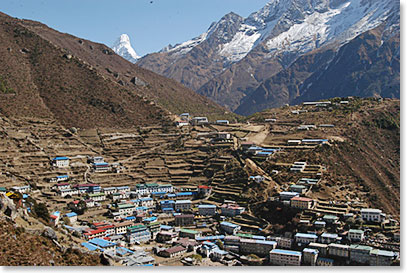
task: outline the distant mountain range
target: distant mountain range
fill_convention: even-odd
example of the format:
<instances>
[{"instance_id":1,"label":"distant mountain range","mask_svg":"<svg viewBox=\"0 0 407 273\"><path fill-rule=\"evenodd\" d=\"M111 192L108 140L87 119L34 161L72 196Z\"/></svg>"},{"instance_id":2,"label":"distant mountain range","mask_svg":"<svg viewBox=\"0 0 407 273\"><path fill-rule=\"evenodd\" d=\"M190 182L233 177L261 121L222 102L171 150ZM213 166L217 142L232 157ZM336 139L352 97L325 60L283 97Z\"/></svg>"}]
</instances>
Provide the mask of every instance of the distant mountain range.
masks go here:
<instances>
[{"instance_id":1,"label":"distant mountain range","mask_svg":"<svg viewBox=\"0 0 407 273\"><path fill-rule=\"evenodd\" d=\"M179 83L133 64L118 56L109 47L54 30L39 22L16 19L0 12L0 114L9 117L48 117L70 127L89 128L105 127L114 128L129 128L141 126L150 126L154 124L165 125L171 123L175 114L186 112L197 115L206 115L216 117L223 116L227 110L205 97ZM120 39L117 49L123 52L122 48L130 49L129 38L123 35ZM130 51L128 57L137 58L137 53Z\"/></svg>"},{"instance_id":2,"label":"distant mountain range","mask_svg":"<svg viewBox=\"0 0 407 273\"><path fill-rule=\"evenodd\" d=\"M169 45L157 53L147 55L137 60L137 64L167 77L174 79L188 87L239 114L248 115L267 108L280 106L289 103L296 103L306 100L348 95L367 96L400 97L399 77L400 73L400 6L397 0L272 0L260 10L245 18L233 13L228 14L209 27L208 31L193 39L173 46ZM131 49L126 52L115 51L120 55L132 61L129 57Z\"/></svg>"}]
</instances>

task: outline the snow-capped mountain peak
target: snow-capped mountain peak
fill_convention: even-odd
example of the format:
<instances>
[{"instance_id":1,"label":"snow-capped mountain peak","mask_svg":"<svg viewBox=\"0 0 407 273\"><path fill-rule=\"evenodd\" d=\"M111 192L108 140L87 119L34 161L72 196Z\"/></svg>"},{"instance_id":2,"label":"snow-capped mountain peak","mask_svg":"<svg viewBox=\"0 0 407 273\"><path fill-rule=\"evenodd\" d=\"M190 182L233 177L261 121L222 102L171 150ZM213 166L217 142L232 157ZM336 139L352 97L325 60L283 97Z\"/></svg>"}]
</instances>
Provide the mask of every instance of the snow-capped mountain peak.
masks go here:
<instances>
[{"instance_id":1,"label":"snow-capped mountain peak","mask_svg":"<svg viewBox=\"0 0 407 273\"><path fill-rule=\"evenodd\" d=\"M129 36L126 34L122 34L116 41L112 46L112 50L117 54L121 56L131 62L134 63L140 58L131 45Z\"/></svg>"}]
</instances>

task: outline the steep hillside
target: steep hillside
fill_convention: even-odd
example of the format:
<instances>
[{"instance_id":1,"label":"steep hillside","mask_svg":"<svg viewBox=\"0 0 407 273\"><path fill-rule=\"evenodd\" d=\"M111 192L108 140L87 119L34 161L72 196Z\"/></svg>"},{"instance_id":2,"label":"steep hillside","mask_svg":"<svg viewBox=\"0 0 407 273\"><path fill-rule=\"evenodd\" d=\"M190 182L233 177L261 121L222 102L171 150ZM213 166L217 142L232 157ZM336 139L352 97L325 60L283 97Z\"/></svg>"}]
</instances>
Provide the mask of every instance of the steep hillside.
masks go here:
<instances>
[{"instance_id":1,"label":"steep hillside","mask_svg":"<svg viewBox=\"0 0 407 273\"><path fill-rule=\"evenodd\" d=\"M0 96L7 98L0 101L0 111L7 116L25 116L42 117L53 116L64 125L84 128L103 127L131 127L155 123L167 123L171 121L169 113L192 112L190 113L220 115L224 114L225 110L209 100L184 87L180 84L134 65L115 54L108 47L55 31L38 22L15 19L0 13L0 60L2 64L0 71L2 86L7 86Z\"/></svg>"},{"instance_id":2,"label":"steep hillside","mask_svg":"<svg viewBox=\"0 0 407 273\"><path fill-rule=\"evenodd\" d=\"M400 9L397 1L349 0L328 1L324 0L313 1L297 0L271 0L265 7L244 19L234 14L228 14L218 22L211 25L207 32L189 41L165 48L159 52L145 56L139 60L138 64L178 81L237 113L247 115L266 108L280 106L290 102L305 91L299 89L304 80L308 79L306 87L312 89L308 96L318 99L327 96L335 97L341 94L345 87L337 87L332 91L325 88L333 89L333 85L323 86L320 82L331 82L339 73L341 81L350 80L351 84L358 84L360 89L355 91L353 95L372 96L372 85L381 85L381 89L388 89L393 87L399 76L396 68L399 61L399 54L395 54L391 70L385 81L374 80L370 87L362 83L366 80L355 76L355 73L369 73L370 80L379 78L388 67L387 57L378 53L374 68L366 67L365 57L360 54L353 55L350 63L344 67L344 62L330 62L336 53L346 51L345 45L352 42L353 46L370 43L370 31L381 26L381 31L391 33L395 36L399 35ZM301 58L317 53L331 58L323 61L317 59L318 63L310 63ZM391 41L388 35L378 34L385 45L388 41L393 49L399 45ZM395 92L379 91L383 97L394 97ZM329 64L331 73L323 72ZM306 71L305 74L292 72ZM377 51L382 46L374 46ZM351 72L346 67L352 67ZM361 51L371 50L367 48Z\"/></svg>"}]
</instances>

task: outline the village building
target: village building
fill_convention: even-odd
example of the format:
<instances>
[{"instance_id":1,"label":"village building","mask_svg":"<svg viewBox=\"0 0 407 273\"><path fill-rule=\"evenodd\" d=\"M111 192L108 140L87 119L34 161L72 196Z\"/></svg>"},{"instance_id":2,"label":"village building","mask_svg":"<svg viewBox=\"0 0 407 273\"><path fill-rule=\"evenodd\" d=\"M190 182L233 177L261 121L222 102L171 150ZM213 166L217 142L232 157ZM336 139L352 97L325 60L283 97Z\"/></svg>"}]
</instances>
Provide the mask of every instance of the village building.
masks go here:
<instances>
[{"instance_id":1,"label":"village building","mask_svg":"<svg viewBox=\"0 0 407 273\"><path fill-rule=\"evenodd\" d=\"M176 121L175 124L177 127L189 126L189 122L185 120L180 120L182 121Z\"/></svg>"},{"instance_id":2,"label":"village building","mask_svg":"<svg viewBox=\"0 0 407 273\"><path fill-rule=\"evenodd\" d=\"M348 240L350 241L354 241L359 242L364 240L364 231L362 230L350 229L348 232Z\"/></svg>"},{"instance_id":3,"label":"village building","mask_svg":"<svg viewBox=\"0 0 407 273\"><path fill-rule=\"evenodd\" d=\"M62 198L63 197L70 196L79 195L79 191L76 189L66 188L68 189L61 189L59 192Z\"/></svg>"},{"instance_id":4,"label":"village building","mask_svg":"<svg viewBox=\"0 0 407 273\"><path fill-rule=\"evenodd\" d=\"M89 230L83 234L86 240L90 240L96 238L104 238L106 235L106 231L102 229L98 229L94 230Z\"/></svg>"},{"instance_id":5,"label":"village building","mask_svg":"<svg viewBox=\"0 0 407 273\"><path fill-rule=\"evenodd\" d=\"M72 224L72 225L76 223L77 221L78 216L75 212L72 212L65 214L65 218L66 216L69 220L70 224Z\"/></svg>"},{"instance_id":6,"label":"village building","mask_svg":"<svg viewBox=\"0 0 407 273\"><path fill-rule=\"evenodd\" d=\"M176 200L174 206L175 211L190 211L192 207L192 202L189 200Z\"/></svg>"},{"instance_id":7,"label":"village building","mask_svg":"<svg viewBox=\"0 0 407 273\"><path fill-rule=\"evenodd\" d=\"M56 157L52 159L52 166L56 167L61 168L69 167L69 158L67 157Z\"/></svg>"},{"instance_id":8,"label":"village building","mask_svg":"<svg viewBox=\"0 0 407 273\"><path fill-rule=\"evenodd\" d=\"M192 214L182 214L178 215L175 215L175 225L178 226L190 226L194 224L194 215Z\"/></svg>"},{"instance_id":9,"label":"village building","mask_svg":"<svg viewBox=\"0 0 407 273\"><path fill-rule=\"evenodd\" d=\"M268 237L268 240L275 241L277 242L277 247L287 249L291 249L292 247L293 239L284 237L276 236L272 236Z\"/></svg>"},{"instance_id":10,"label":"village building","mask_svg":"<svg viewBox=\"0 0 407 273\"><path fill-rule=\"evenodd\" d=\"M220 223L220 225L221 229L227 233L227 234L231 234L235 235L239 230L240 232L241 227L239 225L224 221Z\"/></svg>"},{"instance_id":11,"label":"village building","mask_svg":"<svg viewBox=\"0 0 407 273\"><path fill-rule=\"evenodd\" d=\"M92 193L94 194L89 194L89 199L90 199L96 202L101 202L106 200L106 197L104 193Z\"/></svg>"},{"instance_id":12,"label":"village building","mask_svg":"<svg viewBox=\"0 0 407 273\"><path fill-rule=\"evenodd\" d=\"M121 217L131 216L134 215L136 208L134 205L126 203L119 203L121 204L117 204L117 210L119 213Z\"/></svg>"},{"instance_id":13,"label":"village building","mask_svg":"<svg viewBox=\"0 0 407 273\"><path fill-rule=\"evenodd\" d=\"M163 210L169 208L173 210L175 202L176 201L170 200L163 200L165 201L160 201L160 206L162 211Z\"/></svg>"},{"instance_id":14,"label":"village building","mask_svg":"<svg viewBox=\"0 0 407 273\"><path fill-rule=\"evenodd\" d=\"M314 227L319 228L325 228L326 226L326 222L324 221L315 221L314 223Z\"/></svg>"},{"instance_id":15,"label":"village building","mask_svg":"<svg viewBox=\"0 0 407 273\"><path fill-rule=\"evenodd\" d=\"M291 199L300 195L298 192L288 192L284 191L279 193L280 197L280 201L291 200Z\"/></svg>"},{"instance_id":16,"label":"village building","mask_svg":"<svg viewBox=\"0 0 407 273\"><path fill-rule=\"evenodd\" d=\"M361 245L351 245L349 249L350 249L350 260L351 262L355 262L359 264L368 264L370 259L370 251L374 249L373 248L369 246Z\"/></svg>"},{"instance_id":17,"label":"village building","mask_svg":"<svg viewBox=\"0 0 407 273\"><path fill-rule=\"evenodd\" d=\"M274 250L277 246L277 242L273 241L260 240L250 239L241 239L240 242L240 253L245 254L254 254L263 257L268 255L273 248Z\"/></svg>"},{"instance_id":18,"label":"village building","mask_svg":"<svg viewBox=\"0 0 407 273\"><path fill-rule=\"evenodd\" d=\"M256 176L251 176L249 177L249 181L253 181L257 183L260 183L264 181L265 179L265 177L263 176L258 175Z\"/></svg>"},{"instance_id":19,"label":"village building","mask_svg":"<svg viewBox=\"0 0 407 273\"><path fill-rule=\"evenodd\" d=\"M290 191L293 192L297 192L301 194L303 194L307 191L307 187L303 185L299 185L295 184L290 186Z\"/></svg>"},{"instance_id":20,"label":"village building","mask_svg":"<svg viewBox=\"0 0 407 273\"><path fill-rule=\"evenodd\" d=\"M317 266L333 266L334 262L334 260L329 258L319 257L318 256L317 262Z\"/></svg>"},{"instance_id":21,"label":"village building","mask_svg":"<svg viewBox=\"0 0 407 273\"><path fill-rule=\"evenodd\" d=\"M171 258L175 257L180 256L186 252L188 250L182 246L178 245L179 246L176 246L163 250L158 253L161 256Z\"/></svg>"},{"instance_id":22,"label":"village building","mask_svg":"<svg viewBox=\"0 0 407 273\"><path fill-rule=\"evenodd\" d=\"M394 252L390 251L375 249L374 249L370 251L370 257L369 262L370 266L390 266L395 258L396 256L396 254Z\"/></svg>"},{"instance_id":23,"label":"village building","mask_svg":"<svg viewBox=\"0 0 407 273\"><path fill-rule=\"evenodd\" d=\"M154 200L152 198L148 197L144 198L141 198L137 201L139 201L141 206L145 207L150 208L154 207Z\"/></svg>"},{"instance_id":24,"label":"village building","mask_svg":"<svg viewBox=\"0 0 407 273\"><path fill-rule=\"evenodd\" d=\"M315 266L317 262L319 251L315 249L309 248L304 248L303 251L303 263L307 265Z\"/></svg>"},{"instance_id":25,"label":"village building","mask_svg":"<svg viewBox=\"0 0 407 273\"><path fill-rule=\"evenodd\" d=\"M151 233L145 225L141 225L140 223L140 225L136 225L128 227L127 229L126 236L127 242L131 243L129 244L134 244L137 242L146 242L150 240L151 238Z\"/></svg>"},{"instance_id":26,"label":"village building","mask_svg":"<svg viewBox=\"0 0 407 273\"><path fill-rule=\"evenodd\" d=\"M227 120L218 120L217 119L216 124L222 124L229 125L230 122Z\"/></svg>"},{"instance_id":27,"label":"village building","mask_svg":"<svg viewBox=\"0 0 407 273\"><path fill-rule=\"evenodd\" d=\"M194 117L191 121L192 125L201 125L208 124L208 118L206 117Z\"/></svg>"},{"instance_id":28,"label":"village building","mask_svg":"<svg viewBox=\"0 0 407 273\"><path fill-rule=\"evenodd\" d=\"M291 198L290 203L291 207L301 209L311 209L313 204L313 200L309 198L301 197L298 196Z\"/></svg>"},{"instance_id":29,"label":"village building","mask_svg":"<svg viewBox=\"0 0 407 273\"><path fill-rule=\"evenodd\" d=\"M21 194L27 193L31 191L31 186L27 185L23 185L25 186L15 186L11 188L11 191L18 193L22 193Z\"/></svg>"},{"instance_id":30,"label":"village building","mask_svg":"<svg viewBox=\"0 0 407 273\"><path fill-rule=\"evenodd\" d=\"M72 186L68 183L60 183L56 184L53 188L57 190L58 191L68 189L72 188L70 187Z\"/></svg>"},{"instance_id":31,"label":"village building","mask_svg":"<svg viewBox=\"0 0 407 273\"><path fill-rule=\"evenodd\" d=\"M191 192L179 192L175 194L177 199L180 200L191 200L193 197L193 193Z\"/></svg>"},{"instance_id":32,"label":"village building","mask_svg":"<svg viewBox=\"0 0 407 273\"><path fill-rule=\"evenodd\" d=\"M321 236L320 238L320 242L326 244L328 244L336 242L341 239L338 235L339 234L336 234L324 232Z\"/></svg>"},{"instance_id":33,"label":"village building","mask_svg":"<svg viewBox=\"0 0 407 273\"><path fill-rule=\"evenodd\" d=\"M361 215L363 220L367 222L375 222L377 223L382 222L383 218L382 210L378 209L364 208L362 209L361 210Z\"/></svg>"},{"instance_id":34,"label":"village building","mask_svg":"<svg viewBox=\"0 0 407 273\"><path fill-rule=\"evenodd\" d=\"M185 238L181 238L175 242L176 245L180 245L187 249L189 251L191 250L196 251L196 250L199 246L200 245L196 240L188 238L189 237L183 237Z\"/></svg>"},{"instance_id":35,"label":"village building","mask_svg":"<svg viewBox=\"0 0 407 273\"><path fill-rule=\"evenodd\" d=\"M93 168L95 172L106 172L111 171L111 167L109 163L103 162L99 163L95 163L93 164Z\"/></svg>"},{"instance_id":36,"label":"village building","mask_svg":"<svg viewBox=\"0 0 407 273\"><path fill-rule=\"evenodd\" d=\"M223 258L227 255L228 255L228 252L220 249L215 249L212 253L212 259L216 261L220 261L224 259Z\"/></svg>"},{"instance_id":37,"label":"village building","mask_svg":"<svg viewBox=\"0 0 407 273\"><path fill-rule=\"evenodd\" d=\"M301 140L287 140L287 145L292 146L297 146L301 145Z\"/></svg>"},{"instance_id":38,"label":"village building","mask_svg":"<svg viewBox=\"0 0 407 273\"><path fill-rule=\"evenodd\" d=\"M198 208L199 214L205 216L214 216L216 213L217 208L216 205L208 204L201 204L203 205L199 205Z\"/></svg>"},{"instance_id":39,"label":"village building","mask_svg":"<svg viewBox=\"0 0 407 273\"><path fill-rule=\"evenodd\" d=\"M182 238L186 238L195 239L201 235L202 234L198 231L189 229L180 229L179 233L179 237Z\"/></svg>"},{"instance_id":40,"label":"village building","mask_svg":"<svg viewBox=\"0 0 407 273\"><path fill-rule=\"evenodd\" d=\"M104 250L102 251L107 251L112 250L113 252L116 248L116 243L110 242L110 241L99 238L93 238L95 239L91 239L88 243L92 244L102 249Z\"/></svg>"},{"instance_id":41,"label":"village building","mask_svg":"<svg viewBox=\"0 0 407 273\"><path fill-rule=\"evenodd\" d=\"M294 237L295 237L296 244L297 243L304 244L315 243L317 241L318 237L318 236L314 234L304 233L296 233Z\"/></svg>"},{"instance_id":42,"label":"village building","mask_svg":"<svg viewBox=\"0 0 407 273\"><path fill-rule=\"evenodd\" d=\"M328 245L329 249L329 255L331 256L335 256L344 258L348 258L349 256L349 246L347 245L332 243L331 243Z\"/></svg>"},{"instance_id":43,"label":"village building","mask_svg":"<svg viewBox=\"0 0 407 273\"><path fill-rule=\"evenodd\" d=\"M179 117L183 120L189 120L190 118L190 114L188 113L182 113Z\"/></svg>"},{"instance_id":44,"label":"village building","mask_svg":"<svg viewBox=\"0 0 407 273\"><path fill-rule=\"evenodd\" d=\"M333 224L337 223L337 222L339 219L340 218L334 215L324 215L323 217L323 221L324 221L328 224Z\"/></svg>"},{"instance_id":45,"label":"village building","mask_svg":"<svg viewBox=\"0 0 407 273\"><path fill-rule=\"evenodd\" d=\"M176 234L170 231L165 231L161 230L156 236L156 240L157 242L170 244L171 243L175 240L176 236Z\"/></svg>"},{"instance_id":46,"label":"village building","mask_svg":"<svg viewBox=\"0 0 407 273\"><path fill-rule=\"evenodd\" d=\"M242 214L245 210L245 208L237 205L238 204L224 204L220 207L221 209L221 214L225 216L232 217Z\"/></svg>"},{"instance_id":47,"label":"village building","mask_svg":"<svg viewBox=\"0 0 407 273\"><path fill-rule=\"evenodd\" d=\"M203 196L207 196L211 193L212 187L204 185L200 185L199 187L198 185L198 195Z\"/></svg>"},{"instance_id":48,"label":"village building","mask_svg":"<svg viewBox=\"0 0 407 273\"><path fill-rule=\"evenodd\" d=\"M301 252L287 250L279 249L274 249L270 251L270 263L274 265L287 266L300 266L301 264L301 260L302 256Z\"/></svg>"},{"instance_id":49,"label":"village building","mask_svg":"<svg viewBox=\"0 0 407 273\"><path fill-rule=\"evenodd\" d=\"M61 217L61 213L58 211L56 211L50 215L50 221L51 225L56 226L58 225Z\"/></svg>"},{"instance_id":50,"label":"village building","mask_svg":"<svg viewBox=\"0 0 407 273\"><path fill-rule=\"evenodd\" d=\"M128 197L125 192L118 192L111 194L111 196L113 201L127 199Z\"/></svg>"},{"instance_id":51,"label":"village building","mask_svg":"<svg viewBox=\"0 0 407 273\"><path fill-rule=\"evenodd\" d=\"M69 176L67 175L60 175L55 177L54 177L50 179L50 182L54 183L61 182L69 180Z\"/></svg>"},{"instance_id":52,"label":"village building","mask_svg":"<svg viewBox=\"0 0 407 273\"><path fill-rule=\"evenodd\" d=\"M319 256L327 256L328 254L328 246L327 244L315 243L311 243L308 245L308 249L309 248L317 249L319 252Z\"/></svg>"},{"instance_id":53,"label":"village building","mask_svg":"<svg viewBox=\"0 0 407 273\"><path fill-rule=\"evenodd\" d=\"M125 221L120 223L114 224L115 230L115 234L118 235L123 235L127 233L127 228L132 226L134 225L133 221Z\"/></svg>"}]
</instances>

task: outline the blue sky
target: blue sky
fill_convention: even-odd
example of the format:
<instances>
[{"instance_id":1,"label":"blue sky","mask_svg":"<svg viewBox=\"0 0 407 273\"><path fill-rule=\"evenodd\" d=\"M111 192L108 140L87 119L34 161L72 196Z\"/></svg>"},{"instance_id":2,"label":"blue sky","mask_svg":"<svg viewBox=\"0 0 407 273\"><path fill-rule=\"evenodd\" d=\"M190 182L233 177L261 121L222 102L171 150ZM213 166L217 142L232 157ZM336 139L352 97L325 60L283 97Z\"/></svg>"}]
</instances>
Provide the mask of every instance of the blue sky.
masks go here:
<instances>
[{"instance_id":1,"label":"blue sky","mask_svg":"<svg viewBox=\"0 0 407 273\"><path fill-rule=\"evenodd\" d=\"M69 33L76 36L111 46L121 33L127 33L130 37L133 46L139 55L144 55L148 53L157 51L169 44L174 44L188 40L205 32L212 22L217 21L224 15L232 11L244 17L264 6L270 0L0 0L0 11L14 17L39 21L59 31Z\"/></svg>"}]
</instances>

